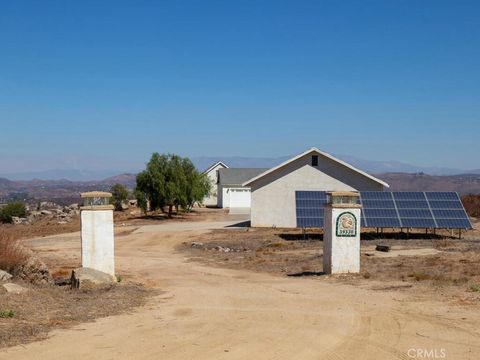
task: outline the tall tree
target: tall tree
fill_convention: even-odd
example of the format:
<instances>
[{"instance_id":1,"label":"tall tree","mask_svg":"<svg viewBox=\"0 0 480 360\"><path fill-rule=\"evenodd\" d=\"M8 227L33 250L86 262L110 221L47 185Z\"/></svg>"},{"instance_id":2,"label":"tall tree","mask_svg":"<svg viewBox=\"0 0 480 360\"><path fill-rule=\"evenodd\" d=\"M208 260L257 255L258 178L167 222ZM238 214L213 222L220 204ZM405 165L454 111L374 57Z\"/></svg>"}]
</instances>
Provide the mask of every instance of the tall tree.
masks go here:
<instances>
[{"instance_id":1,"label":"tall tree","mask_svg":"<svg viewBox=\"0 0 480 360\"><path fill-rule=\"evenodd\" d=\"M127 188L121 184L117 183L112 186L111 190L112 196L112 201L116 211L120 211L124 210L122 205L128 198L129 194Z\"/></svg>"},{"instance_id":2,"label":"tall tree","mask_svg":"<svg viewBox=\"0 0 480 360\"><path fill-rule=\"evenodd\" d=\"M183 158L174 154L161 155L157 153L154 153L147 165L145 170L137 175L137 184L135 192L139 205L145 212L147 201L150 205L150 210L155 210L159 209L163 211L167 208L168 216L172 217L173 207L181 208L187 211L191 210L195 202L200 202L203 198L210 190L210 185L205 176L198 173L193 164L188 158Z\"/></svg>"}]
</instances>

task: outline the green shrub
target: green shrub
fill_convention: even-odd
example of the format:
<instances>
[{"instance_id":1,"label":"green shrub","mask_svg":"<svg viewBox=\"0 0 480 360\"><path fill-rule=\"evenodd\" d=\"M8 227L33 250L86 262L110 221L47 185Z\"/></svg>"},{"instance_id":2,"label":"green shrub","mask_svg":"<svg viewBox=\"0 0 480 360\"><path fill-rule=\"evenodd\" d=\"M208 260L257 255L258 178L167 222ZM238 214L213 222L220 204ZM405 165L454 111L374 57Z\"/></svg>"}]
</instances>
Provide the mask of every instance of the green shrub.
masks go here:
<instances>
[{"instance_id":1,"label":"green shrub","mask_svg":"<svg viewBox=\"0 0 480 360\"><path fill-rule=\"evenodd\" d=\"M475 292L480 292L480 284L475 284L470 286L470 291Z\"/></svg>"},{"instance_id":2,"label":"green shrub","mask_svg":"<svg viewBox=\"0 0 480 360\"><path fill-rule=\"evenodd\" d=\"M111 202L114 206L116 211L122 211L123 209L122 204L128 199L129 193L127 188L121 184L117 183L112 186L111 191L112 195Z\"/></svg>"},{"instance_id":3,"label":"green shrub","mask_svg":"<svg viewBox=\"0 0 480 360\"><path fill-rule=\"evenodd\" d=\"M0 318L13 318L15 316L15 312L12 310L0 310Z\"/></svg>"},{"instance_id":4,"label":"green shrub","mask_svg":"<svg viewBox=\"0 0 480 360\"><path fill-rule=\"evenodd\" d=\"M20 202L13 202L8 204L0 210L0 222L7 223L11 223L12 221L12 217L25 217L27 216L27 212L26 208L24 204Z\"/></svg>"}]
</instances>

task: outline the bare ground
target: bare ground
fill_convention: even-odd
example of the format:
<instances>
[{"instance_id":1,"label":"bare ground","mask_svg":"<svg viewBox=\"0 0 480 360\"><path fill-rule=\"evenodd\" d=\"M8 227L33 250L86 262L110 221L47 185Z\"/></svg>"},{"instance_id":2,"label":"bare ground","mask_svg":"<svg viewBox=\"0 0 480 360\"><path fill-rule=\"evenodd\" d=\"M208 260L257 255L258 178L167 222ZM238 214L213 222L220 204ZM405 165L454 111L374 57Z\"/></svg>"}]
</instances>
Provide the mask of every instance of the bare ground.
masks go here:
<instances>
[{"instance_id":1,"label":"bare ground","mask_svg":"<svg viewBox=\"0 0 480 360\"><path fill-rule=\"evenodd\" d=\"M421 286L431 280L385 280L362 276L339 278L322 276L290 277L274 269L252 268L244 261L231 265L237 255L251 256L251 252L204 254L214 251L185 248L181 243L220 241L233 241L229 246L249 246L248 236L239 238L245 229L227 228L236 221L219 221L225 216L221 214L210 219L196 222L161 221L154 224L121 227L122 235L116 237L116 257L117 273L127 280L140 281L148 287L166 291L132 313L108 317L51 333L48 339L22 346L10 347L0 351L0 359L84 359L93 356L97 359L243 359L247 358L264 359L408 359L407 351L411 348L446 349L448 359L477 359L480 351L480 313L476 300L463 303L459 297L446 301L432 293L422 294ZM75 233L25 241L49 265L59 262L63 268L74 267L78 261L79 235ZM306 242L275 238L266 251L258 251L261 259L257 267L280 255L291 257L294 264L288 272L304 271L301 258L312 256L313 270L322 270L317 261L320 241ZM262 248L272 241L267 233L256 233ZM283 249L277 242L298 244L299 248ZM295 260L299 251L305 251L305 255ZM413 288L397 287L403 282ZM398 261L400 258L386 258L385 261ZM395 277L393 272L381 276ZM424 246L419 239L418 251ZM372 262L369 266L384 266ZM447 285L453 290L456 285ZM221 260L231 256L232 260Z\"/></svg>"},{"instance_id":2,"label":"bare ground","mask_svg":"<svg viewBox=\"0 0 480 360\"><path fill-rule=\"evenodd\" d=\"M137 207L132 209L123 211L114 211L114 222L119 226L139 226L169 222L183 222L206 221L216 219L225 219L228 215L228 211L215 209L203 208L195 208L192 212L186 213L174 213L173 218L169 219L165 213L159 212L151 212L145 216ZM10 232L18 238L25 239L35 238L76 232L80 230L80 217L77 215L71 217L70 222L63 224L59 224L59 219L51 216L46 216L38 220L31 224L19 224L17 225L0 223L0 229Z\"/></svg>"},{"instance_id":3,"label":"bare ground","mask_svg":"<svg viewBox=\"0 0 480 360\"><path fill-rule=\"evenodd\" d=\"M187 253L191 261L196 261L212 266L261 272L284 276L301 276L312 277L319 281L337 282L359 286L373 286L377 289L402 289L415 297L457 302L463 304L480 305L480 238L478 230L469 232L467 238L459 239L447 236L437 236L429 235L428 239L421 233L410 234L408 239L396 239L400 234L362 234L370 240L361 240L361 271L360 275L336 276L327 276L323 274L322 235L313 233L307 234L305 238L299 230L275 229L247 229L216 230L211 233L198 236L190 242L186 242L176 247L179 251ZM374 251L377 244L390 245L392 250L388 253Z\"/></svg>"},{"instance_id":4,"label":"bare ground","mask_svg":"<svg viewBox=\"0 0 480 360\"><path fill-rule=\"evenodd\" d=\"M61 328L65 329L80 323L91 322L98 318L114 315L130 311L137 307L145 304L147 300L153 293L141 285L131 283L113 285L109 288L90 290L71 290L67 287L51 286L34 286L23 283L22 286L30 288L28 292L21 294L10 294L4 293L0 294L0 309L4 311L14 311L14 317L0 318L0 348L26 343L46 338L52 329Z\"/></svg>"}]
</instances>

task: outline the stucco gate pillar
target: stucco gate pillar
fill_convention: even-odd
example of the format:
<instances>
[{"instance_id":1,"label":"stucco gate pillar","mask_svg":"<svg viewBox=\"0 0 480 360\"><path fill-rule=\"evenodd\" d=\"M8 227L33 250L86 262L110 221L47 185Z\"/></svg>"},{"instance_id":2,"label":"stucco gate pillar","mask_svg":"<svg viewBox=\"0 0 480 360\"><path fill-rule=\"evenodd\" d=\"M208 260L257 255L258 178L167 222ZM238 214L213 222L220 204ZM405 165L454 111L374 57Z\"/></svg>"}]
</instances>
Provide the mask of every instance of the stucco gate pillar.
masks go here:
<instances>
[{"instance_id":1,"label":"stucco gate pillar","mask_svg":"<svg viewBox=\"0 0 480 360\"><path fill-rule=\"evenodd\" d=\"M106 192L89 192L80 194L84 204L81 208L81 257L82 267L90 268L115 276L114 257L114 244L113 205L108 204L112 194Z\"/></svg>"},{"instance_id":2,"label":"stucco gate pillar","mask_svg":"<svg viewBox=\"0 0 480 360\"><path fill-rule=\"evenodd\" d=\"M324 272L328 274L345 273L358 273L360 270L360 226L361 206L358 202L359 196L358 192L327 192L327 203L324 213L323 263Z\"/></svg>"}]
</instances>

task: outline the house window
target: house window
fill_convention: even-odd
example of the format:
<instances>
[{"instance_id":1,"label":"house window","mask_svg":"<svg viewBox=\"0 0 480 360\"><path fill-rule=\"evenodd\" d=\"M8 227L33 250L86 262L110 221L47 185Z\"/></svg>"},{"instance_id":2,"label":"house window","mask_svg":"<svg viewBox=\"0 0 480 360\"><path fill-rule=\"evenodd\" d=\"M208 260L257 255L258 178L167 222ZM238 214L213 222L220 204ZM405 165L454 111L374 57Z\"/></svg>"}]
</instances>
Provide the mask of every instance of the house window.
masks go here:
<instances>
[{"instance_id":1,"label":"house window","mask_svg":"<svg viewBox=\"0 0 480 360\"><path fill-rule=\"evenodd\" d=\"M318 156L316 155L312 155L312 166L318 166Z\"/></svg>"}]
</instances>

